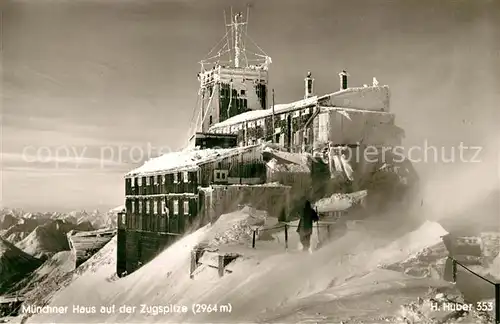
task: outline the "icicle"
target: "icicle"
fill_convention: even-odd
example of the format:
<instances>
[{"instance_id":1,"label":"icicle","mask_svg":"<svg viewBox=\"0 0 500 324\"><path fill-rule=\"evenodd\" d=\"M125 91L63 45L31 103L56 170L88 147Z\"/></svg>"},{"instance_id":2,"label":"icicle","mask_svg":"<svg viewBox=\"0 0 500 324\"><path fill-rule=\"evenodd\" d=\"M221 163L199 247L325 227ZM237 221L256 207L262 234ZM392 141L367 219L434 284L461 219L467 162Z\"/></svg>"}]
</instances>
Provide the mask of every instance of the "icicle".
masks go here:
<instances>
[{"instance_id":1,"label":"icicle","mask_svg":"<svg viewBox=\"0 0 500 324\"><path fill-rule=\"evenodd\" d=\"M230 83L230 89L229 87L230 93L230 98L227 110L227 117L230 118L230 110L232 103L232 96L233 82L231 78Z\"/></svg>"},{"instance_id":2,"label":"icicle","mask_svg":"<svg viewBox=\"0 0 500 324\"><path fill-rule=\"evenodd\" d=\"M352 120L350 116L347 112L348 111L342 110L337 110L338 113L342 115L348 119L352 121Z\"/></svg>"},{"instance_id":3,"label":"icicle","mask_svg":"<svg viewBox=\"0 0 500 324\"><path fill-rule=\"evenodd\" d=\"M341 161L343 166L344 171L348 179L351 181L353 180L353 170L348 161L346 158L345 154L342 154L340 158Z\"/></svg>"}]
</instances>

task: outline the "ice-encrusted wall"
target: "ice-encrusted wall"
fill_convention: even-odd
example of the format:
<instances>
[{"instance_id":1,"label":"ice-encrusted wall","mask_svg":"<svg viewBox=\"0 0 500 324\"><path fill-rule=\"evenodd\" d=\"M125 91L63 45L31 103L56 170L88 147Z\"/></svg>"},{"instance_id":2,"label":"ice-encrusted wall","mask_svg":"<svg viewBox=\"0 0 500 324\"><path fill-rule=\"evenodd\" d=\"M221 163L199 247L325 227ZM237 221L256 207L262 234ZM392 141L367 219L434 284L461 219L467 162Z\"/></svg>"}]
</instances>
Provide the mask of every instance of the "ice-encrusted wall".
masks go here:
<instances>
[{"instance_id":1,"label":"ice-encrusted wall","mask_svg":"<svg viewBox=\"0 0 500 324\"><path fill-rule=\"evenodd\" d=\"M336 145L352 145L360 143L377 146L393 146L400 145L405 132L395 125L395 116L390 113L363 110L334 108L327 109L322 111L314 121L314 137L315 147L320 147L329 143Z\"/></svg>"},{"instance_id":2,"label":"ice-encrusted wall","mask_svg":"<svg viewBox=\"0 0 500 324\"><path fill-rule=\"evenodd\" d=\"M266 109L267 105L267 86L268 78L267 71L255 69L235 68L217 68L210 72L208 76L211 83L201 93L202 110L205 117L203 122L202 131L207 132L210 127L215 124L237 115L253 110L259 110Z\"/></svg>"},{"instance_id":3,"label":"ice-encrusted wall","mask_svg":"<svg viewBox=\"0 0 500 324\"><path fill-rule=\"evenodd\" d=\"M348 108L353 108L362 110L381 111L390 112L390 90L388 86L375 86L371 87L364 87L350 88L319 98L320 105Z\"/></svg>"}]
</instances>

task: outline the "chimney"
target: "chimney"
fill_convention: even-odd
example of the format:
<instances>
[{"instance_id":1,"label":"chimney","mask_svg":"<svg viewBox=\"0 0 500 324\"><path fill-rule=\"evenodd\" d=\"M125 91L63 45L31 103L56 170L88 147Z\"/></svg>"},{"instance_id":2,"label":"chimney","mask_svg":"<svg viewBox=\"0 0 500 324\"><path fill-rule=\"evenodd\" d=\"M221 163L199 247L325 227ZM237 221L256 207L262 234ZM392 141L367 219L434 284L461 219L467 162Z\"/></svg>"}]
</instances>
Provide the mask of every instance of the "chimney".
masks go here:
<instances>
[{"instance_id":1,"label":"chimney","mask_svg":"<svg viewBox=\"0 0 500 324\"><path fill-rule=\"evenodd\" d=\"M304 100L313 96L313 84L314 80L311 75L311 72L308 72L307 77L304 79L305 83L305 93Z\"/></svg>"},{"instance_id":2,"label":"chimney","mask_svg":"<svg viewBox=\"0 0 500 324\"><path fill-rule=\"evenodd\" d=\"M340 90L344 90L348 88L347 78L348 76L347 72L344 69L340 74L339 72L340 82Z\"/></svg>"}]
</instances>

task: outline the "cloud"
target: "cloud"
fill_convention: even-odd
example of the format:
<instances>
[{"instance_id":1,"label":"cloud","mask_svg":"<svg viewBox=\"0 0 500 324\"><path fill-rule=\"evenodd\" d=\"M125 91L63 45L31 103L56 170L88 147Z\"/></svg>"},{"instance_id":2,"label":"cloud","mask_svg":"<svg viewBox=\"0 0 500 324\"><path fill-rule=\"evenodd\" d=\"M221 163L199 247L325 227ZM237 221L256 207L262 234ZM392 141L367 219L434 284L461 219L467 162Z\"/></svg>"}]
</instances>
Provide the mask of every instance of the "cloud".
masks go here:
<instances>
[{"instance_id":1,"label":"cloud","mask_svg":"<svg viewBox=\"0 0 500 324\"><path fill-rule=\"evenodd\" d=\"M12 171L24 173L27 177L29 173L45 173L48 175L53 175L61 173L85 172L90 173L101 172L120 173L124 173L133 166L122 162L109 159L86 157L84 152L72 152L68 149L64 150L49 150L37 153L35 147L31 150L27 150L23 153L6 153L4 152L0 154L0 159L2 167L2 171Z\"/></svg>"}]
</instances>

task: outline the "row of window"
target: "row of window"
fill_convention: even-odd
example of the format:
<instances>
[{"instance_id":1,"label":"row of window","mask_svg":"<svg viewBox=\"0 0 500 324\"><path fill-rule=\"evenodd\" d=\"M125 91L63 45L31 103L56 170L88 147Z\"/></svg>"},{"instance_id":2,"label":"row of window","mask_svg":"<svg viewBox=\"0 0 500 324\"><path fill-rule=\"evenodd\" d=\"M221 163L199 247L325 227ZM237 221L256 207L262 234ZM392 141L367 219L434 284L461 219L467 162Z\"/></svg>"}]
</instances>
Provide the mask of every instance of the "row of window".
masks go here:
<instances>
[{"instance_id":1,"label":"row of window","mask_svg":"<svg viewBox=\"0 0 500 324\"><path fill-rule=\"evenodd\" d=\"M145 207L145 213L148 214L152 213L155 214L162 214L170 216L171 215L179 215L179 200L174 198L173 203L173 211L170 211L166 205L166 200L161 200L159 205L156 200L151 200L145 199L147 200L138 200L137 205L135 200L131 200L131 213L140 213L144 210L143 205L144 203ZM189 215L190 212L189 207L189 201L185 200L183 202L183 215Z\"/></svg>"},{"instance_id":2,"label":"row of window","mask_svg":"<svg viewBox=\"0 0 500 324\"><path fill-rule=\"evenodd\" d=\"M224 133L232 133L243 129L243 123L241 123L236 125L228 126L215 130L216 134L217 132ZM301 116L307 115L311 113L310 108L305 108L301 110L297 110L292 113L292 118L297 118ZM250 128L261 126L265 126L265 119L257 119L259 120L249 121L247 123L247 127ZM288 117L288 113L283 113L278 115L280 119L280 120L284 120Z\"/></svg>"},{"instance_id":3,"label":"row of window","mask_svg":"<svg viewBox=\"0 0 500 324\"><path fill-rule=\"evenodd\" d=\"M221 96L230 97L231 95L231 90L227 88L222 88L221 91ZM241 89L240 91L240 95L244 96L245 94L246 96L246 91L245 89Z\"/></svg>"},{"instance_id":4,"label":"row of window","mask_svg":"<svg viewBox=\"0 0 500 324\"><path fill-rule=\"evenodd\" d=\"M155 185L164 184L166 183L166 175L160 175L151 177L149 176L145 177L145 185L147 186L151 185L151 181ZM188 183L189 181L189 176L187 171L183 172L182 172L180 177L179 178L179 173L174 173L173 176L173 183L181 183L179 182ZM142 177L138 177L137 179L137 183L139 187L143 185ZM132 187L134 187L135 183L134 179L132 179L131 184Z\"/></svg>"}]
</instances>

